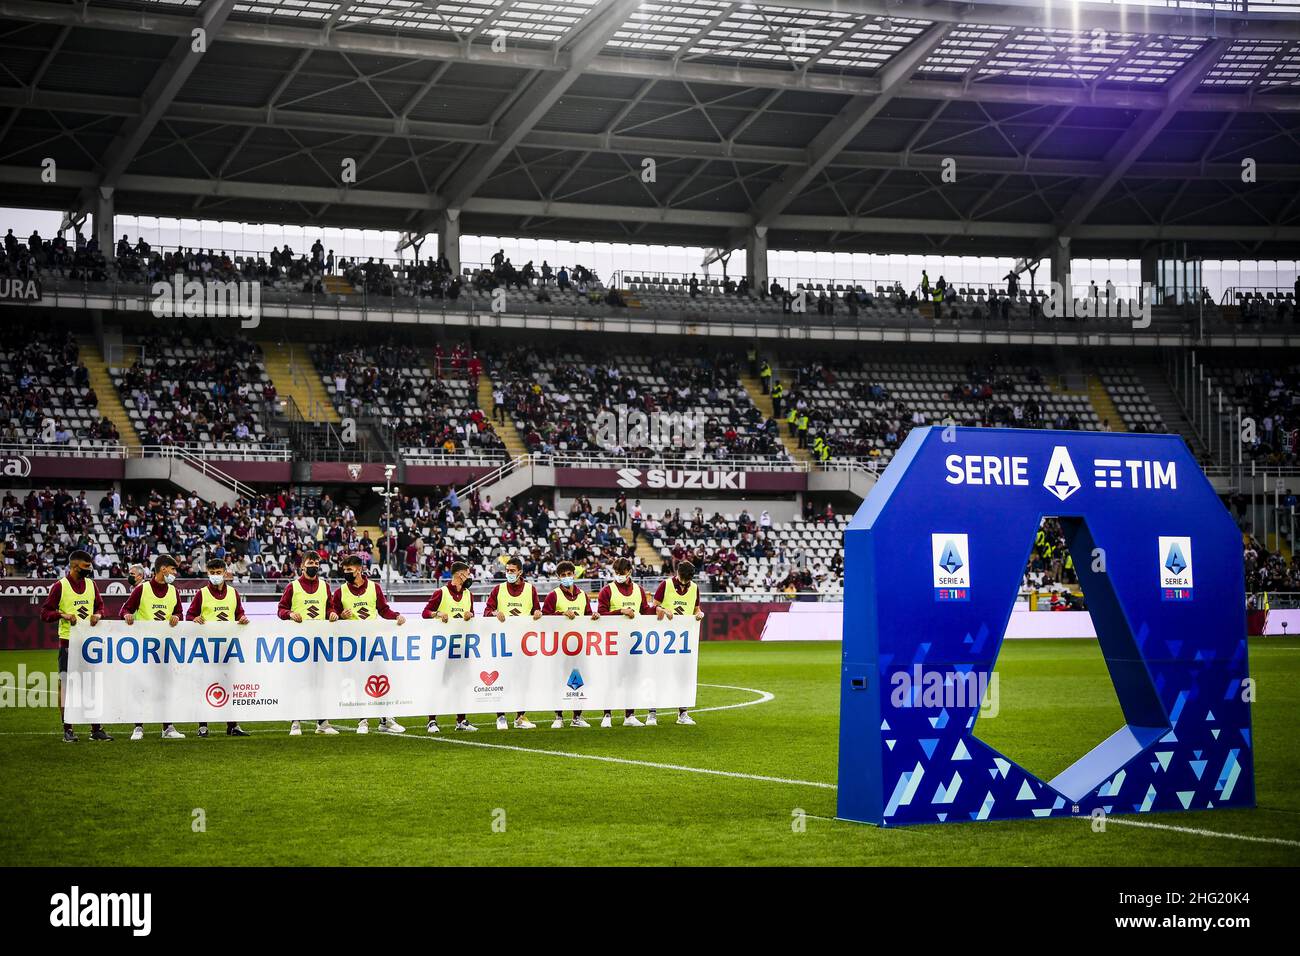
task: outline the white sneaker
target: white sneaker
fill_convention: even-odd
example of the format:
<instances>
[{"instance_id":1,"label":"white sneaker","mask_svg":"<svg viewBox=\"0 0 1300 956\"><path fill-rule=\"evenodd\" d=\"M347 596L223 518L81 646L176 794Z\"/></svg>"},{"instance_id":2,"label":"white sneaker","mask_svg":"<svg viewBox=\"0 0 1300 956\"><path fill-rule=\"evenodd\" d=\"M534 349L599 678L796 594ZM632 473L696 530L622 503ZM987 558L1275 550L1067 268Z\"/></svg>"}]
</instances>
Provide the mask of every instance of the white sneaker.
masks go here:
<instances>
[{"instance_id":1,"label":"white sneaker","mask_svg":"<svg viewBox=\"0 0 1300 956\"><path fill-rule=\"evenodd\" d=\"M515 719L514 723L514 727L518 729L535 729L536 725L525 716L520 716Z\"/></svg>"},{"instance_id":2,"label":"white sneaker","mask_svg":"<svg viewBox=\"0 0 1300 956\"><path fill-rule=\"evenodd\" d=\"M318 735L338 735L339 731L335 728L326 720L321 722L316 725L315 732Z\"/></svg>"},{"instance_id":3,"label":"white sneaker","mask_svg":"<svg viewBox=\"0 0 1300 956\"><path fill-rule=\"evenodd\" d=\"M648 714L644 723L647 726L657 726L657 711L651 710Z\"/></svg>"},{"instance_id":4,"label":"white sneaker","mask_svg":"<svg viewBox=\"0 0 1300 956\"><path fill-rule=\"evenodd\" d=\"M696 723L688 713L684 712L679 714L676 722L680 725L695 725Z\"/></svg>"},{"instance_id":5,"label":"white sneaker","mask_svg":"<svg viewBox=\"0 0 1300 956\"><path fill-rule=\"evenodd\" d=\"M168 724L164 728L161 735L162 739L184 739L185 735L177 730L173 725Z\"/></svg>"},{"instance_id":6,"label":"white sneaker","mask_svg":"<svg viewBox=\"0 0 1300 956\"><path fill-rule=\"evenodd\" d=\"M608 728L612 727L612 718L610 714L606 714L601 717L600 728Z\"/></svg>"},{"instance_id":7,"label":"white sneaker","mask_svg":"<svg viewBox=\"0 0 1300 956\"><path fill-rule=\"evenodd\" d=\"M356 729L356 734L368 734L369 730L367 718L363 718L358 721Z\"/></svg>"},{"instance_id":8,"label":"white sneaker","mask_svg":"<svg viewBox=\"0 0 1300 956\"><path fill-rule=\"evenodd\" d=\"M503 715L496 718L496 729L500 731L508 730L509 725L506 717Z\"/></svg>"},{"instance_id":9,"label":"white sneaker","mask_svg":"<svg viewBox=\"0 0 1300 956\"><path fill-rule=\"evenodd\" d=\"M130 740L135 741L143 740L144 734L143 727L137 726L133 728L131 735Z\"/></svg>"},{"instance_id":10,"label":"white sneaker","mask_svg":"<svg viewBox=\"0 0 1300 956\"><path fill-rule=\"evenodd\" d=\"M634 715L624 717L623 726L628 727L641 727L645 725Z\"/></svg>"},{"instance_id":11,"label":"white sneaker","mask_svg":"<svg viewBox=\"0 0 1300 956\"><path fill-rule=\"evenodd\" d=\"M430 719L427 724L427 734L432 735L440 733L439 725L435 719Z\"/></svg>"},{"instance_id":12,"label":"white sneaker","mask_svg":"<svg viewBox=\"0 0 1300 956\"><path fill-rule=\"evenodd\" d=\"M552 722L551 729L563 729L563 719L557 716Z\"/></svg>"},{"instance_id":13,"label":"white sneaker","mask_svg":"<svg viewBox=\"0 0 1300 956\"><path fill-rule=\"evenodd\" d=\"M291 722L289 734L291 736L301 736L301 730L300 721L295 720Z\"/></svg>"},{"instance_id":14,"label":"white sneaker","mask_svg":"<svg viewBox=\"0 0 1300 956\"><path fill-rule=\"evenodd\" d=\"M478 728L467 720L457 720L454 730L466 732L474 732L478 730Z\"/></svg>"},{"instance_id":15,"label":"white sneaker","mask_svg":"<svg viewBox=\"0 0 1300 956\"><path fill-rule=\"evenodd\" d=\"M400 734L405 732L406 728L390 718L381 718L378 728L379 733Z\"/></svg>"},{"instance_id":16,"label":"white sneaker","mask_svg":"<svg viewBox=\"0 0 1300 956\"><path fill-rule=\"evenodd\" d=\"M583 717L575 717L570 722L570 727L579 728L588 728L591 726Z\"/></svg>"}]
</instances>

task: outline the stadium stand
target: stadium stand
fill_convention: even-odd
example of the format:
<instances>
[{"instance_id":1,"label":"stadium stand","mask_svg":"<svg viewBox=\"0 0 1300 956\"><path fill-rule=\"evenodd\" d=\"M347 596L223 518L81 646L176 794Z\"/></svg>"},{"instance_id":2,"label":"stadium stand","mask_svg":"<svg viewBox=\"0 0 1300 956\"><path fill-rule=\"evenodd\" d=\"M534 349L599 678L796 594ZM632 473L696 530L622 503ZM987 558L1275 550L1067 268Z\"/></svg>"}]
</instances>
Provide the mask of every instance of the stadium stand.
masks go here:
<instances>
[{"instance_id":1,"label":"stadium stand","mask_svg":"<svg viewBox=\"0 0 1300 956\"><path fill-rule=\"evenodd\" d=\"M38 443L90 449L116 444L119 436L112 423L99 414L99 397L92 387L86 365L79 360L78 345L72 333L63 331L37 331L22 327L7 327L0 331L0 424L3 428L0 438L4 443Z\"/></svg>"},{"instance_id":2,"label":"stadium stand","mask_svg":"<svg viewBox=\"0 0 1300 956\"><path fill-rule=\"evenodd\" d=\"M598 356L569 349L541 350L517 349L489 359L489 374L502 386L506 404L530 451L544 453L575 452L596 457L626 457L668 461L689 459L749 459L779 461L788 459L774 421L764 419L739 380L738 363L724 357L711 359L670 353L655 355L616 353ZM667 441L656 443L654 433L647 430L643 444L631 426L609 428L610 417L598 421L603 412L618 421L621 410L643 412L675 415L684 430L699 439L689 448L675 447Z\"/></svg>"},{"instance_id":3,"label":"stadium stand","mask_svg":"<svg viewBox=\"0 0 1300 956\"><path fill-rule=\"evenodd\" d=\"M1214 364L1207 369L1207 374L1225 393L1224 427L1232 432L1238 429L1237 408L1244 419L1252 419L1255 424L1253 440L1243 440L1243 454L1258 465L1271 466L1295 466L1300 460L1300 365L1277 366L1231 365Z\"/></svg>"},{"instance_id":4,"label":"stadium stand","mask_svg":"<svg viewBox=\"0 0 1300 956\"><path fill-rule=\"evenodd\" d=\"M1121 418L1124 429L1133 432L1164 432L1168 430L1157 409L1138 376L1129 369L1121 367L1107 366L1098 370L1099 377ZM1117 428L1122 422L1114 422Z\"/></svg>"},{"instance_id":5,"label":"stadium stand","mask_svg":"<svg viewBox=\"0 0 1300 956\"><path fill-rule=\"evenodd\" d=\"M444 364L438 355L430 365L416 348L391 338L375 345L344 341L312 347L312 355L326 389L340 415L360 420L368 416L376 418L404 458L444 456L472 453L485 458L505 458L505 445L478 403L478 383L461 360Z\"/></svg>"},{"instance_id":6,"label":"stadium stand","mask_svg":"<svg viewBox=\"0 0 1300 956\"><path fill-rule=\"evenodd\" d=\"M141 339L130 348L137 357L131 364L110 369L113 380L141 439L148 445L201 446L206 454L217 458L240 455L252 450L281 447L283 443L269 437L264 417L267 408L276 398L276 390L265 370L259 346L239 336L220 336L207 329L192 335L178 329L168 333Z\"/></svg>"},{"instance_id":7,"label":"stadium stand","mask_svg":"<svg viewBox=\"0 0 1300 956\"><path fill-rule=\"evenodd\" d=\"M808 414L810 442L820 435L830 446L829 457L871 459L887 463L913 426L939 424L1098 430L1103 424L1084 393L1067 393L1053 387L1036 366L992 362L902 361L857 363L842 361L822 361L779 371L776 378L787 385L785 408Z\"/></svg>"}]
</instances>

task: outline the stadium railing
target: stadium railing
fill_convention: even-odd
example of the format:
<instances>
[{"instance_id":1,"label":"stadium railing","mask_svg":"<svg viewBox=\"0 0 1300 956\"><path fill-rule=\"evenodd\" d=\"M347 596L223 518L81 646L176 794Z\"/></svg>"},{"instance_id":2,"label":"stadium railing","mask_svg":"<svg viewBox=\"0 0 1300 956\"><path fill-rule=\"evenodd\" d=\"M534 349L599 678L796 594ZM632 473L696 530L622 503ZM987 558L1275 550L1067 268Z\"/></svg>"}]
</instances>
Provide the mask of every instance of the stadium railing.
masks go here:
<instances>
[{"instance_id":1,"label":"stadium railing","mask_svg":"<svg viewBox=\"0 0 1300 956\"><path fill-rule=\"evenodd\" d=\"M293 460L293 452L287 448L269 448L263 445L252 446L245 450L224 450L211 444L129 445L118 443L96 445L75 440L66 444L24 443L0 443L0 455L15 455L81 458L106 458L115 459L172 457L179 458L197 467L208 464L203 459L276 462Z\"/></svg>"},{"instance_id":2,"label":"stadium railing","mask_svg":"<svg viewBox=\"0 0 1300 956\"><path fill-rule=\"evenodd\" d=\"M706 468L712 470L727 470L757 472L808 472L810 468L809 462L793 459L759 458L667 457L617 457L607 453L572 451L547 454L534 454L529 456L532 464L574 468L595 467L606 469L635 468Z\"/></svg>"},{"instance_id":3,"label":"stadium railing","mask_svg":"<svg viewBox=\"0 0 1300 956\"><path fill-rule=\"evenodd\" d=\"M482 328L525 327L569 331L579 328L613 332L678 331L687 335L697 325L734 326L740 330L766 326L783 330L832 335L841 330L902 332L904 341L918 335L928 341L940 330L957 333L962 341L976 341L1010 332L1030 332L1049 336L1114 335L1117 342L1128 343L1136 330L1128 317L1047 318L1040 313L1013 314L1006 320L985 317L977 323L968 317L956 318L948 306L938 322L909 307L902 310L879 298L875 307L851 316L841 303L832 314L818 315L815 306L802 313L784 312L771 300L710 294L694 299L684 296L679 308L659 309L608 306L602 303L536 303L530 295L512 292L505 312L493 312L488 299L465 294L455 301L365 292L343 295L262 288L259 307L262 316L293 319L380 322L424 322ZM24 306L102 309L124 312L150 312L153 297L147 283L92 282L44 277L42 302ZM1183 309L1156 307L1150 328L1141 329L1142 335L1177 335L1189 342L1210 333L1231 338L1248 334L1252 339L1268 329L1253 323L1249 328L1215 308L1202 317Z\"/></svg>"}]
</instances>

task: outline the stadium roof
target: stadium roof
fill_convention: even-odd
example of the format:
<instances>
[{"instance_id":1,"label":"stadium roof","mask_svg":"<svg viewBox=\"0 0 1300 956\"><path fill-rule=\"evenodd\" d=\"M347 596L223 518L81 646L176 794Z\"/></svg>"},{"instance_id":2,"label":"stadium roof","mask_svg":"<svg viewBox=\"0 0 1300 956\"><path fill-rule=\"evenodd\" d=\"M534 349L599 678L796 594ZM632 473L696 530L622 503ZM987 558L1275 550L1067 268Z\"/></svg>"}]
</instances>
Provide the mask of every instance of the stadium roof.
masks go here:
<instances>
[{"instance_id":1,"label":"stadium roof","mask_svg":"<svg viewBox=\"0 0 1300 956\"><path fill-rule=\"evenodd\" d=\"M112 189L118 214L432 231L443 209L459 209L463 233L735 247L752 225L766 226L772 248L1036 255L1068 235L1074 256L1127 257L1154 239L1195 241L1199 254L1293 258L1300 239L1300 2L1192 3L949 2L945 0L803 0L785 5L698 0L414 0L0 0L0 205L89 210L97 189ZM57 182L40 179L45 157L57 160ZM357 162L356 183L340 183L347 158ZM1246 157L1257 163L1257 182L1241 181ZM192 52L192 30L206 30L205 52ZM956 182L943 180L945 159L953 160ZM654 160L654 182L642 181L646 159Z\"/></svg>"}]
</instances>

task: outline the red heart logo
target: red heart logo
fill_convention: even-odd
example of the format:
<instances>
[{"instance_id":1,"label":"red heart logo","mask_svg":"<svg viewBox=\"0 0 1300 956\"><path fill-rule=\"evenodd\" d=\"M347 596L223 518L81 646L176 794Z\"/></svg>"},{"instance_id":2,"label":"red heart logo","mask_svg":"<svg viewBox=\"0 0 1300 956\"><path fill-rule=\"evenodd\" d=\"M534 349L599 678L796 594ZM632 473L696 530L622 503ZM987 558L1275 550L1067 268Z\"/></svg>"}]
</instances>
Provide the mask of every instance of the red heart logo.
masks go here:
<instances>
[{"instance_id":1,"label":"red heart logo","mask_svg":"<svg viewBox=\"0 0 1300 956\"><path fill-rule=\"evenodd\" d=\"M367 680L364 688L367 695L373 698L379 698L385 696L389 691L391 686L388 676L382 675L371 675Z\"/></svg>"},{"instance_id":2,"label":"red heart logo","mask_svg":"<svg viewBox=\"0 0 1300 956\"><path fill-rule=\"evenodd\" d=\"M487 672L485 671L480 673L480 677L484 685L490 687L496 682L499 677L499 672L497 671Z\"/></svg>"}]
</instances>

